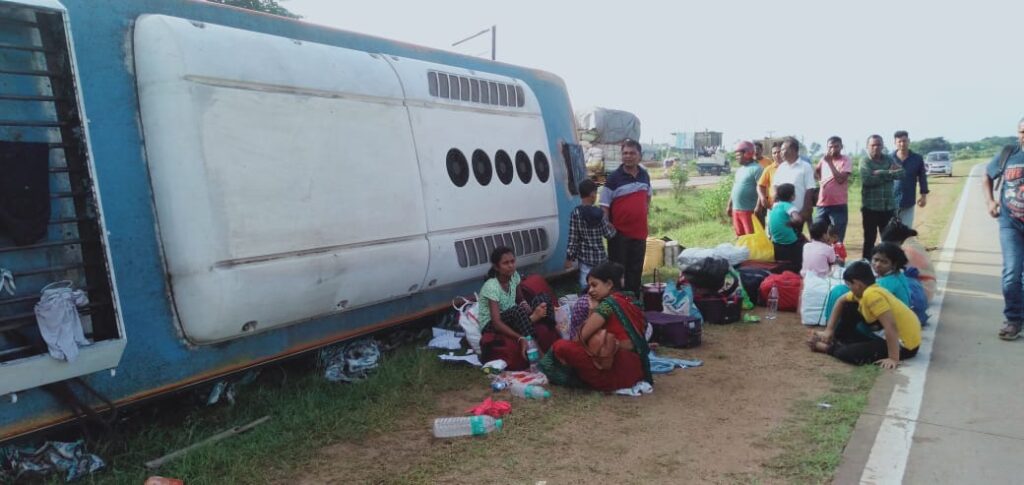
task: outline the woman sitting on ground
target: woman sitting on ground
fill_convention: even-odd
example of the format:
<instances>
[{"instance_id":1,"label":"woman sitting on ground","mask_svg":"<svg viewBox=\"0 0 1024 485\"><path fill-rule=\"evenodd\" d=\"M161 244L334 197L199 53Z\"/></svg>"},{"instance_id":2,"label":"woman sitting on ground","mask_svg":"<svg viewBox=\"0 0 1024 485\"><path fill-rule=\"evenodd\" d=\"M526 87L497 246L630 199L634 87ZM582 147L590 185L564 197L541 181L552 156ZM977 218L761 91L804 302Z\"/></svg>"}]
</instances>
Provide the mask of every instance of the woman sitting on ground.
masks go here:
<instances>
[{"instance_id":1,"label":"woman sitting on ground","mask_svg":"<svg viewBox=\"0 0 1024 485\"><path fill-rule=\"evenodd\" d=\"M899 246L890 242L883 242L873 247L871 254L871 267L874 271L877 284L891 293L900 301L907 306L911 306L911 299L909 282L903 273L908 261L907 256ZM825 315L826 321L831 317L831 313L837 300L850 291L846 285L838 285L832 289L826 302Z\"/></svg>"},{"instance_id":2,"label":"woman sitting on ground","mask_svg":"<svg viewBox=\"0 0 1024 485\"><path fill-rule=\"evenodd\" d=\"M803 220L798 209L792 203L795 198L795 188L793 184L784 183L776 187L775 203L767 215L768 234L774 246L775 260L779 262L787 262L795 273L802 269L803 246L806 242L796 228L802 228Z\"/></svg>"},{"instance_id":3,"label":"woman sitting on ground","mask_svg":"<svg viewBox=\"0 0 1024 485\"><path fill-rule=\"evenodd\" d=\"M505 360L510 370L521 370L529 367L526 358L527 337L534 338L543 354L558 337L557 332L546 323L550 323L550 308L552 304L543 293L531 302L517 302L518 288L521 278L516 269L516 260L513 250L507 247L498 247L493 250L490 257L491 265L486 280L479 294L479 324L482 331L481 344L482 357L484 361L499 359Z\"/></svg>"},{"instance_id":4,"label":"woman sitting on ground","mask_svg":"<svg viewBox=\"0 0 1024 485\"><path fill-rule=\"evenodd\" d=\"M586 386L599 391L609 392L619 389L632 387L642 380L654 384L650 373L649 350L644 334L646 322L643 312L621 289L624 268L617 263L607 262L592 269L588 277L588 296L596 303L576 338L571 340L558 340L552 347L551 352L560 367L568 367L579 381Z\"/></svg>"},{"instance_id":5,"label":"woman sitting on ground","mask_svg":"<svg viewBox=\"0 0 1024 485\"><path fill-rule=\"evenodd\" d=\"M861 365L873 362L886 369L895 369L900 361L916 356L921 340L921 327L917 317L910 308L891 293L877 284L871 268L866 262L859 261L849 265L842 277L851 290L836 303L825 331L814 332L807 342L812 351L826 353L848 363Z\"/></svg>"}]
</instances>

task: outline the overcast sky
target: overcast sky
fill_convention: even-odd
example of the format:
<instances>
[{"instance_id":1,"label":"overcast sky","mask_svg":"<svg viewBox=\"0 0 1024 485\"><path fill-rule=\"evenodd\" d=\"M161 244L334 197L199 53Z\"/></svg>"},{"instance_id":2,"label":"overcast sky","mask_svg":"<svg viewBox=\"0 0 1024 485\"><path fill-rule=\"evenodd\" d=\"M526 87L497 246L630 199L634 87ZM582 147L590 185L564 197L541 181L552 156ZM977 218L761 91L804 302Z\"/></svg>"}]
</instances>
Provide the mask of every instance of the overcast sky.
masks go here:
<instances>
[{"instance_id":1,"label":"overcast sky","mask_svg":"<svg viewBox=\"0 0 1024 485\"><path fill-rule=\"evenodd\" d=\"M284 0L281 4L315 23L472 55L490 55L490 40L485 36L453 49L450 43L497 24L497 60L551 71L565 79L575 110L596 106L628 110L641 117L644 141L669 141L671 131L723 130L727 141L793 134L821 143L832 134L843 136L848 148L863 147L866 136L877 131L890 143L893 130L909 129L912 139L939 136L955 141L969 141L992 135L1012 136L1024 109L1024 1L947 1L702 1L698 2L517 0L504 2L451 0L411 1Z\"/></svg>"}]
</instances>

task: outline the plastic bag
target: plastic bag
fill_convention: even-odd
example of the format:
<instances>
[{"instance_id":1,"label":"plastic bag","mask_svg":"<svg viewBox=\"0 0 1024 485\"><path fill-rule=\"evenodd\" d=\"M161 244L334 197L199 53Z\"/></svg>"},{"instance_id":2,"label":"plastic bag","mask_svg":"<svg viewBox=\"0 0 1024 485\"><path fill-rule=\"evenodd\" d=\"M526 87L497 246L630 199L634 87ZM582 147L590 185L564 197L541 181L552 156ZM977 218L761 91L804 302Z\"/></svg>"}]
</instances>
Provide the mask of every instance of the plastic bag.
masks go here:
<instances>
[{"instance_id":1,"label":"plastic bag","mask_svg":"<svg viewBox=\"0 0 1024 485\"><path fill-rule=\"evenodd\" d=\"M828 321L826 317L826 309L831 289L842 282L826 277L821 277L809 272L804 278L800 301L800 310L801 320L804 325L826 325Z\"/></svg>"},{"instance_id":2,"label":"plastic bag","mask_svg":"<svg viewBox=\"0 0 1024 485\"><path fill-rule=\"evenodd\" d=\"M466 338L471 347L475 352L480 353L480 342L482 334L482 330L479 325L478 310L478 295L474 294L474 300L470 300L464 297L457 297L453 300L452 305L459 314L458 323L465 333Z\"/></svg>"},{"instance_id":3,"label":"plastic bag","mask_svg":"<svg viewBox=\"0 0 1024 485\"><path fill-rule=\"evenodd\" d=\"M703 317L699 309L693 303L694 296L692 286L687 282L683 282L676 284L667 284L663 296L663 312L676 315L689 316L703 321Z\"/></svg>"},{"instance_id":4,"label":"plastic bag","mask_svg":"<svg viewBox=\"0 0 1024 485\"><path fill-rule=\"evenodd\" d=\"M563 339L569 339L570 333L570 316L571 304L564 303L555 308L554 316L555 322L555 327Z\"/></svg>"},{"instance_id":5,"label":"plastic bag","mask_svg":"<svg viewBox=\"0 0 1024 485\"><path fill-rule=\"evenodd\" d=\"M760 221L757 217L753 217L752 220L754 228L754 233L738 237L735 246L747 248L749 251L749 259L753 261L774 262L775 258L774 253L774 247L772 243L769 239Z\"/></svg>"}]
</instances>

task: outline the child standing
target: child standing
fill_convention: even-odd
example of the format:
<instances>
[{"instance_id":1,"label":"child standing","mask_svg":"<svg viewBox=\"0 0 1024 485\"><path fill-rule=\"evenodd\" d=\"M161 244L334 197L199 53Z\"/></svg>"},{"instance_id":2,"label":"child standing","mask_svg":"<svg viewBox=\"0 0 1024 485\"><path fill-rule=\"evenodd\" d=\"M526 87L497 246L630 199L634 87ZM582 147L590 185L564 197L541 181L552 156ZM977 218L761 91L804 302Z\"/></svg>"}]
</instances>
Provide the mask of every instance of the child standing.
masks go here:
<instances>
[{"instance_id":1,"label":"child standing","mask_svg":"<svg viewBox=\"0 0 1024 485\"><path fill-rule=\"evenodd\" d=\"M579 282L581 289L587 289L587 278L592 268L607 261L608 257L601 237L610 239L616 235L616 231L605 216L604 211L595 205L597 197L597 186L592 180L586 179L579 184L579 194L582 202L570 214L566 269L572 268L575 261L579 265Z\"/></svg>"},{"instance_id":2,"label":"child standing","mask_svg":"<svg viewBox=\"0 0 1024 485\"><path fill-rule=\"evenodd\" d=\"M830 266L838 260L832 244L831 226L828 220L820 220L811 224L809 231L811 241L803 246L801 276L805 277L811 274L821 277L826 277L830 271Z\"/></svg>"},{"instance_id":3,"label":"child standing","mask_svg":"<svg viewBox=\"0 0 1024 485\"><path fill-rule=\"evenodd\" d=\"M786 183L779 185L776 189L775 203L768 214L768 234L773 243L776 261L789 262L796 272L802 267L802 259L803 255L802 248L805 242L795 228L802 227L803 221L798 210L792 203L795 198L795 188L793 184Z\"/></svg>"}]
</instances>

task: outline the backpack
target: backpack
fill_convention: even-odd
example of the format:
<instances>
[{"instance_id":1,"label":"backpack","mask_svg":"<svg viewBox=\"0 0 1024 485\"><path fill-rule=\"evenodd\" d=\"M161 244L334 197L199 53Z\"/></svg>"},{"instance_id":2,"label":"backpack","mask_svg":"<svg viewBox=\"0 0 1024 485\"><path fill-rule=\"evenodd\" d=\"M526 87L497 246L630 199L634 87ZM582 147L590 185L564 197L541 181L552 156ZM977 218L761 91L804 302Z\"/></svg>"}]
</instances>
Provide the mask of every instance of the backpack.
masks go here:
<instances>
[{"instance_id":1,"label":"backpack","mask_svg":"<svg viewBox=\"0 0 1024 485\"><path fill-rule=\"evenodd\" d=\"M1004 146L999 158L999 172L996 178L993 179L993 190L998 193L1001 190L1006 166L1009 158L1016 147L1015 145L1008 145Z\"/></svg>"},{"instance_id":2,"label":"backpack","mask_svg":"<svg viewBox=\"0 0 1024 485\"><path fill-rule=\"evenodd\" d=\"M778 287L779 299L777 310L781 311L797 311L799 306L799 301L803 280L798 274L787 271L781 274L774 274L767 277L761 282L760 289L760 301L764 302L768 301L770 291L773 285Z\"/></svg>"}]
</instances>

